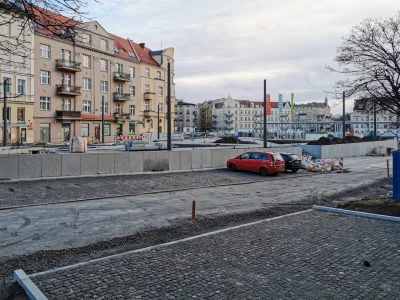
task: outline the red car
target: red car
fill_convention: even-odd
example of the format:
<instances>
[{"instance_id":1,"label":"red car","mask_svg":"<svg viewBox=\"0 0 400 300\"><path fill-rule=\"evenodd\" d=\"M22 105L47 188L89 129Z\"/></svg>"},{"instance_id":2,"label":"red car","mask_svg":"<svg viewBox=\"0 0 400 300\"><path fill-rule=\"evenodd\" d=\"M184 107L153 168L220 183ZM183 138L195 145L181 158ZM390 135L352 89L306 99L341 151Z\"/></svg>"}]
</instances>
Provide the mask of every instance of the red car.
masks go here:
<instances>
[{"instance_id":1,"label":"red car","mask_svg":"<svg viewBox=\"0 0 400 300\"><path fill-rule=\"evenodd\" d=\"M243 154L231 159L227 161L227 168L233 171L240 170L250 171L253 172L257 172L264 176L269 175L275 175L279 173L285 172L285 162L281 155L277 153L261 152L247 152Z\"/></svg>"}]
</instances>

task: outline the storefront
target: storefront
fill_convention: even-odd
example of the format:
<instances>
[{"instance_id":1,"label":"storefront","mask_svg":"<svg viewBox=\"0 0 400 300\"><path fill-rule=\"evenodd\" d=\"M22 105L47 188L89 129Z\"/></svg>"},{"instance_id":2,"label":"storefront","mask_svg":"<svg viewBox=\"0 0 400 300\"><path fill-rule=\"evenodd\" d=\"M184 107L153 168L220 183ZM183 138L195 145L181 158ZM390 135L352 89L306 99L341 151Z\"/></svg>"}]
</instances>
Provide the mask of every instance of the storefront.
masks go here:
<instances>
[{"instance_id":1,"label":"storefront","mask_svg":"<svg viewBox=\"0 0 400 300\"><path fill-rule=\"evenodd\" d=\"M26 143L33 143L33 123L8 123L7 126L7 143L15 144ZM2 143L3 139L3 132L4 124L0 122L0 140Z\"/></svg>"}]
</instances>

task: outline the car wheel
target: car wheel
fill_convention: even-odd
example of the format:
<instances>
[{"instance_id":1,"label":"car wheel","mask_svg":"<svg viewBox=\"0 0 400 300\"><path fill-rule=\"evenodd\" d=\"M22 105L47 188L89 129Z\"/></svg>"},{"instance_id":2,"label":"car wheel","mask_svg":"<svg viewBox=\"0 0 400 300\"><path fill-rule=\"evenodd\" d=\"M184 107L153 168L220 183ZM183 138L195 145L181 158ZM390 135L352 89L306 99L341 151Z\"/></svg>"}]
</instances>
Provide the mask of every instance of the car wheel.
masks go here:
<instances>
[{"instance_id":1,"label":"car wheel","mask_svg":"<svg viewBox=\"0 0 400 300\"><path fill-rule=\"evenodd\" d=\"M270 174L269 173L267 169L268 168L263 167L261 168L260 168L259 172L262 176L266 176Z\"/></svg>"},{"instance_id":2,"label":"car wheel","mask_svg":"<svg viewBox=\"0 0 400 300\"><path fill-rule=\"evenodd\" d=\"M300 169L292 169L293 174L294 173L298 171Z\"/></svg>"},{"instance_id":3,"label":"car wheel","mask_svg":"<svg viewBox=\"0 0 400 300\"><path fill-rule=\"evenodd\" d=\"M238 170L236 169L236 165L232 163L229 165L229 170L234 171Z\"/></svg>"}]
</instances>

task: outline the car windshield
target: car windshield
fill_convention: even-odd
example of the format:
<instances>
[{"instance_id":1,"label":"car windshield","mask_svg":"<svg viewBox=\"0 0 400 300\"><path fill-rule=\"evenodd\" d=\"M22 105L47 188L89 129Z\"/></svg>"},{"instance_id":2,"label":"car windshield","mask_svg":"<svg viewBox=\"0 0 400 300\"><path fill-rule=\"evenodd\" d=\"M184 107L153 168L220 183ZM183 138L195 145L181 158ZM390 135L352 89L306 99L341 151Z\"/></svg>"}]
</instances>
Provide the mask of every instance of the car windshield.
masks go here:
<instances>
[{"instance_id":1,"label":"car windshield","mask_svg":"<svg viewBox=\"0 0 400 300\"><path fill-rule=\"evenodd\" d=\"M300 160L300 158L296 155L288 155L291 160Z\"/></svg>"},{"instance_id":2,"label":"car windshield","mask_svg":"<svg viewBox=\"0 0 400 300\"><path fill-rule=\"evenodd\" d=\"M274 161L283 161L284 160L280 154L275 154L271 155L273 156Z\"/></svg>"}]
</instances>

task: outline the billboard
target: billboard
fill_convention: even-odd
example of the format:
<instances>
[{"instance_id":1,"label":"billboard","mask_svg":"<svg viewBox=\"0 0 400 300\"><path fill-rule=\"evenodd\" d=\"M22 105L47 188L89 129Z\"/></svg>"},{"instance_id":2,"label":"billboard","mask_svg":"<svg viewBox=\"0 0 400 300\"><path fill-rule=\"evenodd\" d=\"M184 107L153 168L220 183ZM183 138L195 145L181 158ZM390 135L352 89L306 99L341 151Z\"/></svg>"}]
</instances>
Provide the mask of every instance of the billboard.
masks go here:
<instances>
[{"instance_id":1,"label":"billboard","mask_svg":"<svg viewBox=\"0 0 400 300\"><path fill-rule=\"evenodd\" d=\"M267 94L267 116L270 116L271 114L271 107L270 94Z\"/></svg>"},{"instance_id":2,"label":"billboard","mask_svg":"<svg viewBox=\"0 0 400 300\"><path fill-rule=\"evenodd\" d=\"M293 115L295 114L294 99L294 93L291 93L291 114Z\"/></svg>"}]
</instances>

